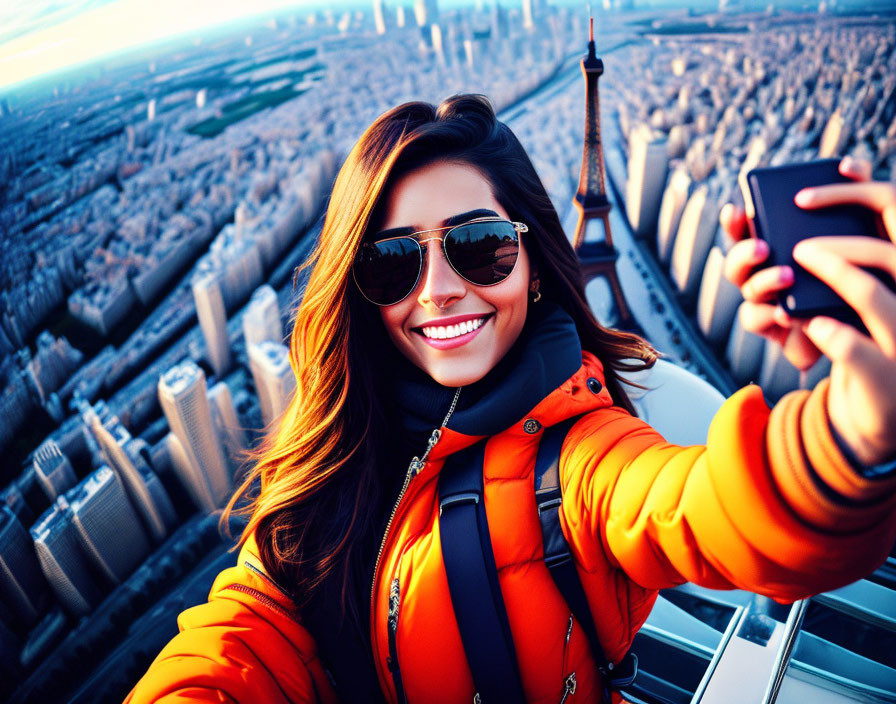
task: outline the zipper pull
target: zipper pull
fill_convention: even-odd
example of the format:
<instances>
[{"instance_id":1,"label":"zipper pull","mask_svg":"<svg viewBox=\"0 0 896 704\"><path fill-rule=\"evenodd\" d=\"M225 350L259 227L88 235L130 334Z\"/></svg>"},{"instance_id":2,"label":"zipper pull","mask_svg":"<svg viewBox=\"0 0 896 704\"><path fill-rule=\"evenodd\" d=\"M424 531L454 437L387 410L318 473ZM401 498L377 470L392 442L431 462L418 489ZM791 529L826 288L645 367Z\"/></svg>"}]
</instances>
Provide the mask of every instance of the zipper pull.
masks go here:
<instances>
[{"instance_id":1,"label":"zipper pull","mask_svg":"<svg viewBox=\"0 0 896 704\"><path fill-rule=\"evenodd\" d=\"M400 587L398 578L394 578L391 583L389 599L388 620L388 627L393 634L397 629L398 617L400 601Z\"/></svg>"},{"instance_id":2,"label":"zipper pull","mask_svg":"<svg viewBox=\"0 0 896 704\"><path fill-rule=\"evenodd\" d=\"M431 450L435 446L439 440L441 436L441 428L435 428L428 440L428 446L427 450Z\"/></svg>"},{"instance_id":3,"label":"zipper pull","mask_svg":"<svg viewBox=\"0 0 896 704\"><path fill-rule=\"evenodd\" d=\"M410 478L415 477L422 469L425 463L418 458L420 457L414 456L409 465L408 471Z\"/></svg>"},{"instance_id":4,"label":"zipper pull","mask_svg":"<svg viewBox=\"0 0 896 704\"><path fill-rule=\"evenodd\" d=\"M576 675L573 671L566 679L564 692L560 701L560 704L565 704L569 696L575 694L577 686Z\"/></svg>"}]
</instances>

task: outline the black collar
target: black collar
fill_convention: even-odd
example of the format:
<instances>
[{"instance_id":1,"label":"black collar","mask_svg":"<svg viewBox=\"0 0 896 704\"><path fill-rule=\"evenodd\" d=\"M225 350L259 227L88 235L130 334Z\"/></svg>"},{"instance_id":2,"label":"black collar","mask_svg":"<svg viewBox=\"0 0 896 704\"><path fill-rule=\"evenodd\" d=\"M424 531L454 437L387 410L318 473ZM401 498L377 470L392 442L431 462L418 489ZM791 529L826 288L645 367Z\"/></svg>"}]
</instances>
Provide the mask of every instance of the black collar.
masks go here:
<instances>
[{"instance_id":1,"label":"black collar","mask_svg":"<svg viewBox=\"0 0 896 704\"><path fill-rule=\"evenodd\" d=\"M531 305L529 316L518 340L507 354L482 380L462 389L457 407L448 424L448 428L466 435L489 436L499 433L521 419L541 401L575 373L582 365L581 346L574 322L567 312L559 306L546 301ZM442 422L456 390L440 385L396 351L392 372L392 388L394 392L394 419L403 430L412 437L425 439Z\"/></svg>"}]
</instances>

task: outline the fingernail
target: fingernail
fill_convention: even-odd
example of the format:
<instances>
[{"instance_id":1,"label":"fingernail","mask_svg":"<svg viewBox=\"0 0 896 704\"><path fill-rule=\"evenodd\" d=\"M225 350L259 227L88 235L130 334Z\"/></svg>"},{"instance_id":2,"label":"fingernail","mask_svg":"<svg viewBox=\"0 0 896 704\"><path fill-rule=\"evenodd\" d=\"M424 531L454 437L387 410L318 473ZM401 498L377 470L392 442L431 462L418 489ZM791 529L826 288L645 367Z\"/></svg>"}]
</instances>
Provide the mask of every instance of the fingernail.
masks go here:
<instances>
[{"instance_id":1,"label":"fingernail","mask_svg":"<svg viewBox=\"0 0 896 704\"><path fill-rule=\"evenodd\" d=\"M763 240L756 239L754 247L754 255L758 257L762 257L766 256L769 252L769 247L767 243Z\"/></svg>"},{"instance_id":2,"label":"fingernail","mask_svg":"<svg viewBox=\"0 0 896 704\"><path fill-rule=\"evenodd\" d=\"M811 188L803 189L796 194L794 201L798 206L806 206L811 204L813 197L814 192Z\"/></svg>"},{"instance_id":3,"label":"fingernail","mask_svg":"<svg viewBox=\"0 0 896 704\"><path fill-rule=\"evenodd\" d=\"M781 283L787 285L791 285L794 281L794 273L792 267L786 266L788 267L783 267L780 271L779 278Z\"/></svg>"}]
</instances>

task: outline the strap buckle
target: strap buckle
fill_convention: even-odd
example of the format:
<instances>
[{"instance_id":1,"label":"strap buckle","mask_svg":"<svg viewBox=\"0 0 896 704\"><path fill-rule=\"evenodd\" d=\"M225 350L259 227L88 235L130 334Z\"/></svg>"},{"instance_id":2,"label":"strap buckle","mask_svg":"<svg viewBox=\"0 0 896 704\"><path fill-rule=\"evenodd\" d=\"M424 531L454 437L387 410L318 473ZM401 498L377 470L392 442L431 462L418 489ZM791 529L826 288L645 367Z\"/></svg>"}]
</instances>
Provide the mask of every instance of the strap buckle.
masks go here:
<instances>
[{"instance_id":1,"label":"strap buckle","mask_svg":"<svg viewBox=\"0 0 896 704\"><path fill-rule=\"evenodd\" d=\"M617 665L609 664L606 672L602 672L608 680L612 689L619 690L630 686L636 678L638 671L638 660L637 655L630 650Z\"/></svg>"},{"instance_id":2,"label":"strap buckle","mask_svg":"<svg viewBox=\"0 0 896 704\"><path fill-rule=\"evenodd\" d=\"M441 516L443 512L444 508L456 505L468 503L477 504L479 503L480 497L478 493L474 492L462 492L450 495L441 499L440 503L439 514Z\"/></svg>"}]
</instances>

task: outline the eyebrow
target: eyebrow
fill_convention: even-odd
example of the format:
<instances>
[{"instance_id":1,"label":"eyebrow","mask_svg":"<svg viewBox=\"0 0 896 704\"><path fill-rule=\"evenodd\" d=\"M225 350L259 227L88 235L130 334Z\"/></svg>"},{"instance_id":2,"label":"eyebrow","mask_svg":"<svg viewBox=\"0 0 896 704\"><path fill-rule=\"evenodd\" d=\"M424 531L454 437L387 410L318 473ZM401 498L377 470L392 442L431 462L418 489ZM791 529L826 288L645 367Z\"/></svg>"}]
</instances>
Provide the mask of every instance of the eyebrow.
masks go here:
<instances>
[{"instance_id":1,"label":"eyebrow","mask_svg":"<svg viewBox=\"0 0 896 704\"><path fill-rule=\"evenodd\" d=\"M450 227L458 225L471 220L483 217L502 217L496 212L489 209L475 209L470 211L451 216L441 222L444 227ZM421 231L409 226L392 228L378 232L373 239L374 241L393 237L407 236L419 231Z\"/></svg>"}]
</instances>

